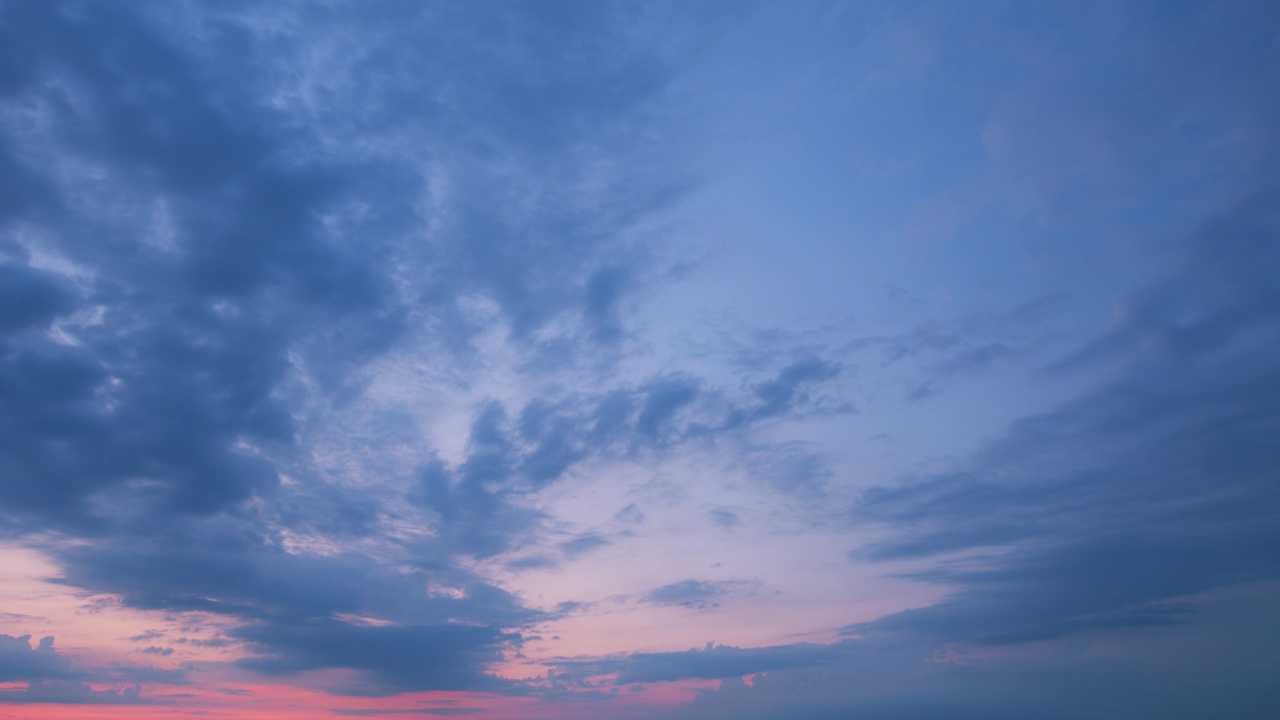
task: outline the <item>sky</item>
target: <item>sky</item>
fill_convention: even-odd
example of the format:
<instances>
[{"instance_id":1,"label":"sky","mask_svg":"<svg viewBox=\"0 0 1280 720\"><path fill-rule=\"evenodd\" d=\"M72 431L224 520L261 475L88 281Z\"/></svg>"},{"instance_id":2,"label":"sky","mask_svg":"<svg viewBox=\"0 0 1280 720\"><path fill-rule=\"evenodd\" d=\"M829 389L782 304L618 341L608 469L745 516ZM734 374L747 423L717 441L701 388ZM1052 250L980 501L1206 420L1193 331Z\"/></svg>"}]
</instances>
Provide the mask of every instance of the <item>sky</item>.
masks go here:
<instances>
[{"instance_id":1,"label":"sky","mask_svg":"<svg viewBox=\"0 0 1280 720\"><path fill-rule=\"evenodd\" d=\"M1270 2L700 2L92 1L0 0L0 719L345 718L864 720L1270 717L1280 700L1280 41L1280 6Z\"/></svg>"}]
</instances>

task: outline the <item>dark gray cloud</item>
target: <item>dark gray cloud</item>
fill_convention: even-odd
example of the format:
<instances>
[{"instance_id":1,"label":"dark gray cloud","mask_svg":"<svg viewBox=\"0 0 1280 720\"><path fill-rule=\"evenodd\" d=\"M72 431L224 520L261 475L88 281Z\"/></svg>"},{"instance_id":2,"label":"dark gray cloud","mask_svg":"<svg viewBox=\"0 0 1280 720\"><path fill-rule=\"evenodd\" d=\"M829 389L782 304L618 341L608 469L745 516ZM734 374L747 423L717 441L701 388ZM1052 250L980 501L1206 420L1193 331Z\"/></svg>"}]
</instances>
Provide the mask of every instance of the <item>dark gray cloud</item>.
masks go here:
<instances>
[{"instance_id":1,"label":"dark gray cloud","mask_svg":"<svg viewBox=\"0 0 1280 720\"><path fill-rule=\"evenodd\" d=\"M7 682L18 680L59 680L73 677L69 661L54 650L54 637L43 637L33 649L30 644L30 636L18 636L0 635L0 681Z\"/></svg>"},{"instance_id":2,"label":"dark gray cloud","mask_svg":"<svg viewBox=\"0 0 1280 720\"><path fill-rule=\"evenodd\" d=\"M14 263L0 264L0 332L9 333L32 326L46 327L52 319L73 309L76 305L72 287L56 275Z\"/></svg>"},{"instance_id":3,"label":"dark gray cloud","mask_svg":"<svg viewBox=\"0 0 1280 720\"><path fill-rule=\"evenodd\" d=\"M131 544L131 553L122 553L112 544L96 544L64 552L64 582L91 587L120 596L127 606L152 609L209 611L245 621L294 623L327 619L339 613L419 624L440 620L518 626L538 618L538 613L525 609L514 596L457 567L420 565L414 572L389 560L380 562L353 551L334 555L294 554L252 535L253 524L209 522L167 536L122 538Z\"/></svg>"},{"instance_id":4,"label":"dark gray cloud","mask_svg":"<svg viewBox=\"0 0 1280 720\"><path fill-rule=\"evenodd\" d=\"M594 660L565 660L555 663L555 674L548 677L556 683L597 676L613 675L617 685L670 681L685 679L714 679L736 677L762 672L793 668L821 666L833 662L848 651L848 645L795 644L752 648L741 648L709 644L705 648L676 652L654 653L639 653L613 658Z\"/></svg>"},{"instance_id":5,"label":"dark gray cloud","mask_svg":"<svg viewBox=\"0 0 1280 720\"><path fill-rule=\"evenodd\" d=\"M505 682L480 670L502 658L502 649L519 637L505 635L495 628L460 624L421 626L358 626L336 621L319 621L298 625L288 625L280 623L246 625L233 633L248 643L258 656L236 661L239 666L270 674L287 674L323 668L348 668L369 673L369 685L339 689L347 694L374 695L429 690L499 690Z\"/></svg>"},{"instance_id":6,"label":"dark gray cloud","mask_svg":"<svg viewBox=\"0 0 1280 720\"><path fill-rule=\"evenodd\" d=\"M507 551L515 540L536 526L539 514L513 503L513 487L521 478L514 472L520 451L502 426L506 413L495 403L484 410L473 424L467 459L453 470L435 459L419 470L419 488L410 498L433 513L438 520L442 538L451 545L451 551L485 557Z\"/></svg>"},{"instance_id":7,"label":"dark gray cloud","mask_svg":"<svg viewBox=\"0 0 1280 720\"><path fill-rule=\"evenodd\" d=\"M489 712L482 707L416 707L411 710L390 710L384 707L371 707L367 708L352 708L352 710L329 710L330 714L352 717L375 717L381 715L478 715L482 712Z\"/></svg>"},{"instance_id":8,"label":"dark gray cloud","mask_svg":"<svg viewBox=\"0 0 1280 720\"><path fill-rule=\"evenodd\" d=\"M673 422L678 412L696 399L701 391L701 383L691 378L675 376L655 380L642 389L643 400L636 423L636 429L640 434L656 441L673 432Z\"/></svg>"},{"instance_id":9,"label":"dark gray cloud","mask_svg":"<svg viewBox=\"0 0 1280 720\"><path fill-rule=\"evenodd\" d=\"M14 253L5 272L23 280L5 285L24 317L9 316L5 327L62 318L63 343L28 333L7 338L0 359L5 444L0 450L7 506L17 519L81 530L175 512L208 514L229 508L274 486L275 472L252 448L287 447L291 438L290 417L272 393L287 371L287 348L329 327L348 325L346 349L355 352L377 344L395 313L388 287L373 269L377 261L335 243L318 231L318 216L339 201L360 197L362 170L347 162L283 160L303 137L286 127L288 119L259 102L257 85L241 81L255 74L255 52L236 52L234 61L213 67L143 13L107 13L91 5L74 12L50 3L6 4L6 30L42 79L10 87L5 106L48 108L48 122L38 127L8 121L2 131L26 149L20 161L62 192L55 200L3 221L6 233L36 233L37 245ZM27 266L33 252L51 254L80 269L74 294ZM246 40L244 27L220 26L199 50L228 51ZM98 176L67 174L59 170L77 164L100 168ZM158 207L167 218L161 228L149 216Z\"/></svg>"},{"instance_id":10,"label":"dark gray cloud","mask_svg":"<svg viewBox=\"0 0 1280 720\"><path fill-rule=\"evenodd\" d=\"M1097 627L1159 625L1186 620L1178 608L1160 602L1244 581L1280 577L1280 498L1275 481L1280 458L1274 438L1280 431L1280 374L1273 359L1280 350L1280 297L1272 280L1280 270L1280 221L1268 196L1250 200L1205 222L1176 248L1182 265L1166 278L1128 297L1115 327L1053 368L1060 373L1109 362L1113 373L1101 386L1051 413L1027 418L955 471L869 491L853 513L859 522L891 523L889 539L858 549L859 556L880 559L922 558L968 552L969 559L941 564L913 576L953 585L955 594L937 605L907 611L850 629L857 632L905 631L944 641L1013 643L1044 639Z\"/></svg>"},{"instance_id":11,"label":"dark gray cloud","mask_svg":"<svg viewBox=\"0 0 1280 720\"><path fill-rule=\"evenodd\" d=\"M1051 321L1068 303L1065 294L1056 293L1021 302L1002 312L977 311L946 319L936 318L920 322L909 330L898 334L861 337L843 344L840 350L857 358L876 359L881 370L894 369L899 375L898 381L906 386L904 400L914 403L942 393L954 380L1001 369L1004 365L1039 350L1053 334Z\"/></svg>"},{"instance_id":12,"label":"dark gray cloud","mask_svg":"<svg viewBox=\"0 0 1280 720\"><path fill-rule=\"evenodd\" d=\"M712 509L708 514L713 522L717 525L724 528L729 528L739 524L742 521L738 514L728 510L722 509Z\"/></svg>"},{"instance_id":13,"label":"dark gray cloud","mask_svg":"<svg viewBox=\"0 0 1280 720\"><path fill-rule=\"evenodd\" d=\"M666 248L631 231L687 194L693 183L665 96L676 67L706 46L707 32L742 8L602 3L338 2L312 6L65 3L16 0L0 4L0 537L38 548L60 567L58 582L150 611L209 613L220 634L207 640L138 635L135 657L169 654L175 645L245 648L240 668L283 677L338 667L361 677L337 692L375 694L428 690L515 690L487 673L528 627L581 606L542 613L474 572L475 562L515 552L510 569L548 568L612 541L600 533L553 536L534 500L549 485L598 461L647 461L686 448L725 448L779 492L824 499L832 479L825 456L807 444L761 441L780 419L853 411L832 389L854 372L847 353L870 348L914 370L905 392L913 402L1027 351L1057 301L1052 297L955 324L926 323L833 352L791 333L763 331L731 375L698 374L673 364L649 376L614 377L617 360L638 347L631 315L645 295L681 272ZM879 539L855 551L861 559L916 563L911 577L951 587L944 601L848 628L874 645L910 644L914 660L948 642L1004 649L1101 630L1185 626L1196 616L1184 596L1280 574L1280 498L1276 493L1280 336L1274 149L1255 141L1261 171L1229 173L1254 194L1156 257L1179 256L1171 275L1124 299L1116 326L1045 373L1107 379L1056 411L1020 421L1004 437L951 469L870 491L848 516ZM999 177L1048 217L1098 220L1101 195L1125 195L1132 177L1201 186L1176 160L1146 162L1160 171L1123 172L1169 147L1142 138L1208 134L1214 159L1233 137L1266 137L1277 124L1272 46L1247 33L1189 37L1201 53L1166 53L1148 64L1169 69L1141 110L1121 82L1048 104L1047 122L1017 122L1018 97L993 111L985 148ZM586 380L478 407L456 455L402 427L403 447L371 441L367 454L396 456L377 473L333 460L314 426L358 402L378 360L394 352L448 368L484 365L496 336L526 377ZM777 693L804 694L800 669L867 668L848 644L726 648L563 662L565 683L603 674L627 683L778 673ZM0 636L0 678L30 686L3 694L7 702L137 702L136 683L182 683L183 674L148 668L76 670L47 643ZM651 603L704 609L751 584L688 580L650 591ZM942 707L871 698L868 715L925 717ZM1250 123L1205 125L1195 105L1249 111ZM825 696L796 708L791 717L840 715ZM1232 63L1202 63L1204 37L1230 48ZM1116 154L1121 172L1086 173ZM1257 76L1239 83L1224 69L1248 67ZM639 526L645 515L634 506L617 519ZM735 526L733 512L711 510L717 525ZM1198 102L1172 101L1187 86Z\"/></svg>"},{"instance_id":14,"label":"dark gray cloud","mask_svg":"<svg viewBox=\"0 0 1280 720\"><path fill-rule=\"evenodd\" d=\"M39 330L61 317L66 345L27 332L0 345L6 444L0 450L9 508L33 524L94 525L179 512L215 513L275 491L274 459L288 458L295 430L283 389L298 364L336 392L346 371L394 341L410 316L461 351L485 324L467 318L464 299L481 295L496 303L518 342L537 345L532 335L556 318L581 318L583 348L621 342L621 306L644 285L651 260L619 246L615 231L671 197L680 179L639 162L601 191L543 193L527 173L573 186L582 155L644 120L643 103L666 78L665 60L651 53L615 54L628 37L620 9L453 5L410 10L390 2L367 8L340 4L303 15L286 31L254 11L135 8L123 13L46 3L6 3L6 48L16 48L0 100L11 109L40 108L48 122L34 125L6 119L7 160L48 190L45 202L17 202L5 217L4 300L0 331ZM531 416L526 429L537 446L522 468L535 481L549 482L580 455L553 418L542 427ZM30 241L15 241L17 230L81 270L73 282L31 265ZM289 102L299 70L317 73L311 102ZM449 200L425 211L420 201L446 192L431 185L429 165L447 176ZM503 471L498 457L474 457L468 476ZM336 49L365 34L379 40L351 54ZM417 155L399 152L407 135L417 139ZM467 67L466 81L442 69ZM483 159L505 155L501 168Z\"/></svg>"},{"instance_id":15,"label":"dark gray cloud","mask_svg":"<svg viewBox=\"0 0 1280 720\"><path fill-rule=\"evenodd\" d=\"M768 445L761 444L742 451L743 464L750 473L768 483L777 490L790 494L819 499L825 496L825 485L831 476L826 457L813 449L811 443L791 442Z\"/></svg>"},{"instance_id":16,"label":"dark gray cloud","mask_svg":"<svg viewBox=\"0 0 1280 720\"><path fill-rule=\"evenodd\" d=\"M780 369L775 377L755 385L752 390L760 403L749 412L753 417L762 418L780 415L790 410L796 405L806 399L804 392L807 387L836 377L840 374L840 365L814 357L809 357L790 364Z\"/></svg>"},{"instance_id":17,"label":"dark gray cloud","mask_svg":"<svg viewBox=\"0 0 1280 720\"><path fill-rule=\"evenodd\" d=\"M726 677L717 689L701 693L693 702L670 713L672 718L761 719L782 716L829 720L850 716L851 709L868 718L919 720L948 717L1005 718L1040 717L1058 719L1111 714L1144 719L1206 717L1223 713L1243 718L1266 717L1275 696L1268 675L1274 664L1277 630L1273 622L1276 584L1240 592L1232 601L1202 601L1197 609L1226 611L1231 619L1210 612L1188 615L1184 624L1136 627L1099 627L1070 640L1015 646L940 645L916 635L874 636L870 634L835 647L838 653L828 662L812 667L783 668L755 674L746 681Z\"/></svg>"},{"instance_id":18,"label":"dark gray cloud","mask_svg":"<svg viewBox=\"0 0 1280 720\"><path fill-rule=\"evenodd\" d=\"M484 708L464 707L421 707L407 710L399 709L336 709L330 710L331 714L342 716L367 717L385 715L412 714L447 716L460 716L487 712Z\"/></svg>"},{"instance_id":19,"label":"dark gray cloud","mask_svg":"<svg viewBox=\"0 0 1280 720\"><path fill-rule=\"evenodd\" d=\"M560 543L559 547L565 554L571 557L575 557L587 553L591 551L612 544L609 539L597 533L587 533L573 539Z\"/></svg>"},{"instance_id":20,"label":"dark gray cloud","mask_svg":"<svg viewBox=\"0 0 1280 720\"><path fill-rule=\"evenodd\" d=\"M663 375L635 385L616 384L602 392L569 394L559 398L535 397L514 414L495 401L480 407L471 427L463 459L452 466L435 457L421 466L410 499L437 520L437 544L444 552L488 557L510 550L540 530L542 516L520 501L587 460L650 457L679 446L743 437L755 427L775 417L850 411L842 403L831 404L829 395L810 391L840 375L840 365L813 355L769 369L765 379L742 389L728 389L691 375ZM751 456L752 470L783 491L819 494L827 475L824 458L793 445L756 445ZM543 567L555 563L549 556L539 556L513 561L511 568ZM599 544L600 539L578 539L587 545ZM561 548L572 556L574 545Z\"/></svg>"},{"instance_id":21,"label":"dark gray cloud","mask_svg":"<svg viewBox=\"0 0 1280 720\"><path fill-rule=\"evenodd\" d=\"M360 391L350 372L401 340L407 328L426 329L434 346L465 360L493 321L468 309L480 297L542 366L607 356L626 343L629 304L667 272L660 258L622 242L618 231L679 196L688 186L646 143L618 140L666 131L644 105L669 77L667 52L680 54L679 43L627 53L635 23L661 22L660 15L607 6L331 5L279 22L270 9L137 5L120 12L93 5L16 2L1 7L0 162L7 191L0 203L0 511L8 536L55 531L93 543L46 546L70 586L114 594L137 609L210 612L242 626L217 643L239 642L257 653L244 667L281 674L335 666L364 672L363 692L497 688L484 670L516 636L504 632L541 616L454 563L456 556L491 557L538 530L541 517L519 501L590 455L636 453L732 425L688 403L711 392L701 379L671 376L583 400L535 400L513 415L496 403L480 410L460 464L422 463L410 496L427 515L431 538L391 543L386 557L295 552L289 544L300 535L337 541L367 539L394 505L395 493L365 494L346 484L323 481L298 445L309 386L342 400ZM819 377L797 365L753 390L763 418L803 401L796 388ZM29 676L72 683L33 685L25 697L71 702L128 700L133 695L91 692L68 676ZM607 541L587 534L561 548L570 557ZM370 627L334 619L337 615L375 618L392 626ZM607 153L616 172L583 180ZM163 656L182 640L139 651Z\"/></svg>"},{"instance_id":22,"label":"dark gray cloud","mask_svg":"<svg viewBox=\"0 0 1280 720\"><path fill-rule=\"evenodd\" d=\"M540 519L513 501L524 491L553 481L584 456L581 418L551 403L532 403L513 419L495 404L479 414L462 464L424 463L414 496L436 524L429 540L390 542L386 558L290 551L295 537L367 538L394 508L395 492L368 493L322 477L298 443L311 391L342 400L360 392L352 371L400 341L409 327L455 359L468 357L477 334L505 323L513 342L545 360L567 343L569 364L608 354L625 342L628 305L664 273L663 261L624 242L619 231L677 197L688 185L647 143L617 141L640 134L661 139L664 125L644 107L670 76L664 52L682 53L679 43L631 52L635 24L662 21L613 6L333 4L281 19L272 8L12 2L0 11L0 404L0 531L8 537L53 532L94 542L46 545L69 586L116 594L134 608L207 611L246 625L236 639L262 652L249 666L276 673L335 666L363 670L378 691L493 686L483 671L511 638L502 632L538 617L513 597L453 564L454 556L501 553ZM78 703L97 696L77 685L42 685L26 695ZM395 620L397 630L372 629L332 619L342 613ZM495 304L498 318L475 319L475 299ZM610 434L606 402L592 427ZM568 329L550 341L542 333L552 325Z\"/></svg>"},{"instance_id":23,"label":"dark gray cloud","mask_svg":"<svg viewBox=\"0 0 1280 720\"><path fill-rule=\"evenodd\" d=\"M696 609L717 608L719 599L730 595L753 591L759 583L747 581L711 581L688 579L657 588L645 594L643 601L658 605L670 605Z\"/></svg>"},{"instance_id":24,"label":"dark gray cloud","mask_svg":"<svg viewBox=\"0 0 1280 720\"><path fill-rule=\"evenodd\" d=\"M105 705L112 704L146 704L141 695L140 686L95 690L87 683L65 680L31 681L25 689L0 691L0 703L37 703Z\"/></svg>"},{"instance_id":25,"label":"dark gray cloud","mask_svg":"<svg viewBox=\"0 0 1280 720\"><path fill-rule=\"evenodd\" d=\"M42 637L33 648L29 636L16 637L0 634L0 682L11 683L26 682L26 688L0 690L0 703L135 704L145 702L140 693L140 682L175 684L185 681L181 671L163 670L142 666L80 667L73 664L71 659L55 650L53 636ZM93 690L90 683L111 685L109 689Z\"/></svg>"}]
</instances>

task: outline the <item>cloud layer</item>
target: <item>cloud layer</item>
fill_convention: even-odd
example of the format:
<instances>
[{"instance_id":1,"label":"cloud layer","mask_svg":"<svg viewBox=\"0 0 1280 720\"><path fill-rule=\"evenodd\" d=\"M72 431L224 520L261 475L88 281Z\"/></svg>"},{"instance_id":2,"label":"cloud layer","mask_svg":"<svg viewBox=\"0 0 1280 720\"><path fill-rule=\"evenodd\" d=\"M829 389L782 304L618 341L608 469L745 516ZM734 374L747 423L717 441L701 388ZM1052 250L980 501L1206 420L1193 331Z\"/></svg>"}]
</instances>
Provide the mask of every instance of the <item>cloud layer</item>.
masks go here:
<instances>
[{"instance_id":1,"label":"cloud layer","mask_svg":"<svg viewBox=\"0 0 1280 720\"><path fill-rule=\"evenodd\" d=\"M336 697L334 712L613 717L865 717L1188 716L1218 707L1257 717L1276 695L1255 671L1276 658L1227 618L1275 626L1267 601L1280 574L1280 289L1280 185L1275 181L1279 16L1263 2L1212 8L1141 3L1116 9L809 4L517 3L131 4L17 1L0 4L0 555L7 555L0 655L0 702L73 705L166 704L184 712L273 683ZM1082 699L1070 690L1094 683L1106 692ZM29 556L56 570L26 571Z\"/></svg>"}]
</instances>

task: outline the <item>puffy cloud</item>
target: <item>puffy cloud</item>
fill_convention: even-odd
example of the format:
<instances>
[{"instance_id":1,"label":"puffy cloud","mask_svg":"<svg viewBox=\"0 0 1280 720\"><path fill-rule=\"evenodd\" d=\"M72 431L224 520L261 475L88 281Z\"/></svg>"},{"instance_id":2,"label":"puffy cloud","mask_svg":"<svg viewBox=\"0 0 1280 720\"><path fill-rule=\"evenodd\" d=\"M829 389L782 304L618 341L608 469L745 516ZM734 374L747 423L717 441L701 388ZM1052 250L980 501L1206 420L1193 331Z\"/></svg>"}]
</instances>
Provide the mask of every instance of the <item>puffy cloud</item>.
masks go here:
<instances>
[{"instance_id":1,"label":"puffy cloud","mask_svg":"<svg viewBox=\"0 0 1280 720\"><path fill-rule=\"evenodd\" d=\"M0 635L0 681L29 680L46 680L67 679L73 675L67 659L56 652L53 647L54 637L43 637L33 649L30 644L30 636L18 636Z\"/></svg>"},{"instance_id":2,"label":"puffy cloud","mask_svg":"<svg viewBox=\"0 0 1280 720\"><path fill-rule=\"evenodd\" d=\"M54 649L54 639L51 635L41 638L33 649L29 636L16 637L0 634L0 682L26 682L26 688L0 690L0 703L136 704L142 702L140 682L157 682L176 683L182 681L182 673L173 671L158 671L144 667L118 667L102 669L73 667L71 660ZM108 689L94 689L89 682L110 684Z\"/></svg>"}]
</instances>

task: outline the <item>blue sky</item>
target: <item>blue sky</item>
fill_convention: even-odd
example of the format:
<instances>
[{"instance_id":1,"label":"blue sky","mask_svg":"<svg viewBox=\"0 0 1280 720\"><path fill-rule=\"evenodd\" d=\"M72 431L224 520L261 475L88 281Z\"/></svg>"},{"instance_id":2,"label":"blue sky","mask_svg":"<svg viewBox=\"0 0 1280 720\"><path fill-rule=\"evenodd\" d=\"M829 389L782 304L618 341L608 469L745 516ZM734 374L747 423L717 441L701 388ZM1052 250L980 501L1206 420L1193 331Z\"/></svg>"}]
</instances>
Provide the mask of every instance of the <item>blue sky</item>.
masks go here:
<instances>
[{"instance_id":1,"label":"blue sky","mask_svg":"<svg viewBox=\"0 0 1280 720\"><path fill-rule=\"evenodd\" d=\"M781 3L0 2L0 557L0 714L25 717L378 716L769 718L1262 717L1274 703L1280 575L1280 289L1279 14L1266 3Z\"/></svg>"}]
</instances>

